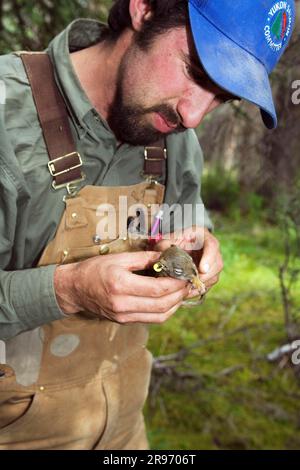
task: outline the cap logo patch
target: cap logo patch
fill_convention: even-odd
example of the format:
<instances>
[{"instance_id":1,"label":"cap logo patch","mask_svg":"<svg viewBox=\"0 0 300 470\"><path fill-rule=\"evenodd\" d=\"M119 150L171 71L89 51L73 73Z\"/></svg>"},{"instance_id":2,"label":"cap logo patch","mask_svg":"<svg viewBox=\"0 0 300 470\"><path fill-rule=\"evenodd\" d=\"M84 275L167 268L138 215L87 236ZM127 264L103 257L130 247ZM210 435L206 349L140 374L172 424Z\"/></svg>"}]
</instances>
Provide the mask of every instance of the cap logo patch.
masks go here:
<instances>
[{"instance_id":1,"label":"cap logo patch","mask_svg":"<svg viewBox=\"0 0 300 470\"><path fill-rule=\"evenodd\" d=\"M283 48L289 37L291 33L292 28L293 16L291 7L288 1L278 1L273 5L268 14L267 23L264 28L264 32L266 40L270 48L275 52L279 52Z\"/></svg>"}]
</instances>

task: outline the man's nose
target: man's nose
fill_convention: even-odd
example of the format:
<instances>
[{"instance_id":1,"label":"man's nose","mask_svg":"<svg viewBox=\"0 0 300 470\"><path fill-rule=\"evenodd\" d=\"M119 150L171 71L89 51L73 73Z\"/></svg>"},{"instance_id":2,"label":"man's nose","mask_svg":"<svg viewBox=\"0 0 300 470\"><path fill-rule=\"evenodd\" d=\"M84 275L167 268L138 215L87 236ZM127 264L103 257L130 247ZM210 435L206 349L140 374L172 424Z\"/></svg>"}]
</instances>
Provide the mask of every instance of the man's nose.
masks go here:
<instances>
[{"instance_id":1,"label":"man's nose","mask_svg":"<svg viewBox=\"0 0 300 470\"><path fill-rule=\"evenodd\" d=\"M199 89L193 92L189 91L179 100L177 107L177 111L181 118L181 122L184 127L189 128L196 128L200 124L207 113L213 109L216 97L215 93L211 91Z\"/></svg>"}]
</instances>

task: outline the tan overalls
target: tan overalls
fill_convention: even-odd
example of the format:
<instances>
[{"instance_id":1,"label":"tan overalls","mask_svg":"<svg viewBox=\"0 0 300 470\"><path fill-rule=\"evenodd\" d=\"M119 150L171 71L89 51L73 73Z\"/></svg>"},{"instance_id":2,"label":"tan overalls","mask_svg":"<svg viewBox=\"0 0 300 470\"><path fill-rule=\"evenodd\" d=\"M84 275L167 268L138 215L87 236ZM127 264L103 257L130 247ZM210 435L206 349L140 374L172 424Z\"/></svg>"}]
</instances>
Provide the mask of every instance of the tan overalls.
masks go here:
<instances>
[{"instance_id":1,"label":"tan overalls","mask_svg":"<svg viewBox=\"0 0 300 470\"><path fill-rule=\"evenodd\" d=\"M18 336L6 342L7 365L1 366L0 389L0 449L144 449L148 447L143 421L142 410L147 394L153 358L146 348L148 334L146 326L142 324L121 325L105 320L96 318L90 314L83 313L67 317ZM161 204L164 196L164 185L144 182L133 186L123 187L107 187L85 186L74 196L66 199L66 208L54 239L49 243L42 255L38 265L69 263L98 255L102 253L128 250L128 241L96 240L95 235L99 217L96 210L101 203L109 203L118 208L119 195L128 196L128 207L138 202L146 205Z\"/></svg>"}]
</instances>

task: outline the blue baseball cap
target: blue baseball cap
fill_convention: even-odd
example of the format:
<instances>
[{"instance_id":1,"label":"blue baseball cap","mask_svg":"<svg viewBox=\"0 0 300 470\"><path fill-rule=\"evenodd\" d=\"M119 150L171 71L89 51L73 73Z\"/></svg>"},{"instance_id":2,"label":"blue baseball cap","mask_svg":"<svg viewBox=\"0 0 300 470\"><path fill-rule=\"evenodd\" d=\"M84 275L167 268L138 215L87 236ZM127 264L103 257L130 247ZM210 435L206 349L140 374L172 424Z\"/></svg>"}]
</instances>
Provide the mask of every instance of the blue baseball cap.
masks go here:
<instances>
[{"instance_id":1,"label":"blue baseball cap","mask_svg":"<svg viewBox=\"0 0 300 470\"><path fill-rule=\"evenodd\" d=\"M223 89L258 106L261 110L262 118L266 126L270 129L277 127L277 118L268 76L274 68L285 50L291 37L295 21L295 5L294 0L279 1L269 0L189 0L189 13L192 32L195 45L199 58L206 72L215 83Z\"/></svg>"}]
</instances>

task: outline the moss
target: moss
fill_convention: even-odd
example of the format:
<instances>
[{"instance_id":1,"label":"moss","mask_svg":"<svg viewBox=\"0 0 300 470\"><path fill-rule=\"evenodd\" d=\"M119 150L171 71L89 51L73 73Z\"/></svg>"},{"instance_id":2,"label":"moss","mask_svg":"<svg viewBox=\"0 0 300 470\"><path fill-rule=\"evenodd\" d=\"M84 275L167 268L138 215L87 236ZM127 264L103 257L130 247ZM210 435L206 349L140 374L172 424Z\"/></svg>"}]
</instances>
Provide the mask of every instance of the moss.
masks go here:
<instances>
[{"instance_id":1,"label":"moss","mask_svg":"<svg viewBox=\"0 0 300 470\"><path fill-rule=\"evenodd\" d=\"M292 449L300 447L299 422L299 406L300 390L290 367L279 368L277 364L270 364L266 359L266 355L285 340L285 335L277 272L281 259L281 241L278 229L270 227L264 228L258 224L254 227L241 226L229 224L222 220L217 235L220 240L225 263L225 268L219 283L209 294L204 304L200 306L181 308L171 320L163 325L151 327L150 349L157 355L172 353L201 339L207 339L220 335L219 339L202 343L188 358L188 364L202 377L198 389L189 388L179 391L174 387L166 386L162 388L154 406L147 405L146 416L151 446L156 449ZM227 375L226 370L233 371Z\"/></svg>"}]
</instances>

